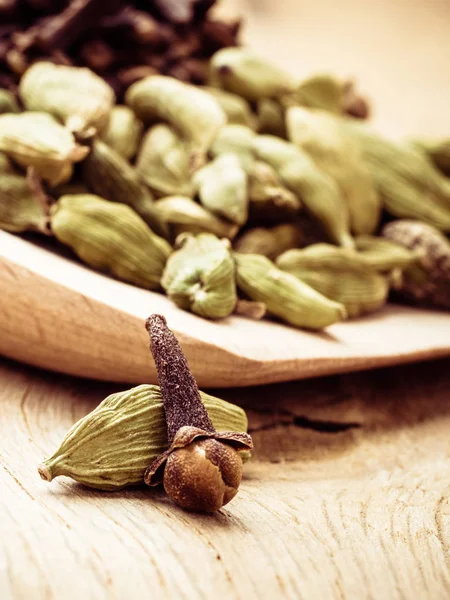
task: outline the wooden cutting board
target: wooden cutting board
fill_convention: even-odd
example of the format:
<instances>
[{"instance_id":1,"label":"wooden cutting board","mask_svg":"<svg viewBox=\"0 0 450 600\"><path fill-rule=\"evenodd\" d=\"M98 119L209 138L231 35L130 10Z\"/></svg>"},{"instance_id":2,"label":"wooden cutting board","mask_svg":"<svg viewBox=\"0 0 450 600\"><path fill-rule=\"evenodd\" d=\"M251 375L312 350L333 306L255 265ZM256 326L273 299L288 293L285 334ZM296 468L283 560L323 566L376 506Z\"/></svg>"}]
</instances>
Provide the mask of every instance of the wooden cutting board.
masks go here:
<instances>
[{"instance_id":1,"label":"wooden cutting board","mask_svg":"<svg viewBox=\"0 0 450 600\"><path fill-rule=\"evenodd\" d=\"M164 313L170 326L179 337L200 387L229 387L261 384L371 368L450 355L450 314L391 305L384 310L371 316L334 325L321 333L302 331L271 321L255 321L234 316L219 322L211 322L178 309L163 295L136 288L99 274L70 259L64 258L11 234L0 231L0 354L41 367L76 375L100 379L135 383L156 382L156 374L149 350L144 320L152 312Z\"/></svg>"}]
</instances>

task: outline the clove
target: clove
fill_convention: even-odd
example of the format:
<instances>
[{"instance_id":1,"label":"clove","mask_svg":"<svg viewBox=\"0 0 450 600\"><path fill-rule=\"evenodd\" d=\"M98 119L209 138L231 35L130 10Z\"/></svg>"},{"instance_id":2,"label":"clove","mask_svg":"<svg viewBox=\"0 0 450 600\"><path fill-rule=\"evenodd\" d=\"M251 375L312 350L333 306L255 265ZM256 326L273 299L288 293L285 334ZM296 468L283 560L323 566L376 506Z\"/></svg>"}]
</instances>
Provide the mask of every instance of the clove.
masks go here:
<instances>
[{"instance_id":1,"label":"clove","mask_svg":"<svg viewBox=\"0 0 450 600\"><path fill-rule=\"evenodd\" d=\"M153 314L146 320L146 328L150 337L150 348L155 362L163 400L169 445L169 449L152 461L143 478L148 485L153 486L163 483L167 495L177 504L187 510L199 512L214 512L232 500L237 493L242 476L242 461L238 451L253 449L252 439L248 434L240 432L217 432L214 427L201 400L197 384L189 368L187 360L175 336L168 327L163 315Z\"/></svg>"}]
</instances>

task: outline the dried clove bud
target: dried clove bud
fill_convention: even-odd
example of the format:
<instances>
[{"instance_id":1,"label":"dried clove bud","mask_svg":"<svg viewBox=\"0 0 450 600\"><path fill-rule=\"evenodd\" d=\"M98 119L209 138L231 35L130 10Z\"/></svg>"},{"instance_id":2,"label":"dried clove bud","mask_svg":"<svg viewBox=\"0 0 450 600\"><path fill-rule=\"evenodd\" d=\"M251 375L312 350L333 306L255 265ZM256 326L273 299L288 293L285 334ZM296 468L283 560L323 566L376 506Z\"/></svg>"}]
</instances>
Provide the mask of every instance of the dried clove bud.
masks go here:
<instances>
[{"instance_id":1,"label":"dried clove bud","mask_svg":"<svg viewBox=\"0 0 450 600\"><path fill-rule=\"evenodd\" d=\"M184 509L201 512L214 512L229 502L236 495L242 476L242 461L237 450L252 450L252 440L248 434L240 432L217 432L214 427L202 403L196 382L190 370L185 356L176 338L167 326L166 320L163 316L154 314L147 319L146 328L150 336L150 346L156 365L162 395L168 434L169 448L151 463L145 474L144 480L148 485L153 486L163 483L165 491L173 501Z\"/></svg>"}]
</instances>

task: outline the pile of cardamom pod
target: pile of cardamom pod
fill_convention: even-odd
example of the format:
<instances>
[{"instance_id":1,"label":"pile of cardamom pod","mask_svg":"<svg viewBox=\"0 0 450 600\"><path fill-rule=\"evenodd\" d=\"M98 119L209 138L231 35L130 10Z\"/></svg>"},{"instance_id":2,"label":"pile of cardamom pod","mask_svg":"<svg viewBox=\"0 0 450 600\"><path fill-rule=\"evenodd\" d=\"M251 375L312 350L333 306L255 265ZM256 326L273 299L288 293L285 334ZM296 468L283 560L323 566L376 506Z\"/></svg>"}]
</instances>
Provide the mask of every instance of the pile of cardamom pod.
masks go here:
<instances>
[{"instance_id":1,"label":"pile of cardamom pod","mask_svg":"<svg viewBox=\"0 0 450 600\"><path fill-rule=\"evenodd\" d=\"M259 318L266 313L294 326L315 329L380 309L391 295L414 303L450 309L450 179L450 140L434 142L416 140L393 142L371 131L365 122L349 118L349 92L335 77L320 75L301 82L242 47L219 50L210 61L209 86L196 87L167 76L153 75L136 82L127 91L124 105L114 105L114 93L105 81L87 69L37 62L24 73L19 86L20 107L9 91L0 92L0 228L18 233L33 229L53 236L91 267L143 288L164 291L177 306L209 319L220 319L236 313Z\"/></svg>"}]
</instances>

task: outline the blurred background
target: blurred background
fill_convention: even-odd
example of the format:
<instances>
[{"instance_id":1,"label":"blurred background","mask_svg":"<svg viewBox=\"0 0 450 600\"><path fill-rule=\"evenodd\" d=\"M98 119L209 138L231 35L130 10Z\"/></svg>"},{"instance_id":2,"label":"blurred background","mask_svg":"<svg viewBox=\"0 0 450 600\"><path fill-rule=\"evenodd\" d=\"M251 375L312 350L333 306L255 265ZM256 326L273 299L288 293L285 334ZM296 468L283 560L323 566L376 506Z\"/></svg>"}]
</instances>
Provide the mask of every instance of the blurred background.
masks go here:
<instances>
[{"instance_id":1,"label":"blurred background","mask_svg":"<svg viewBox=\"0 0 450 600\"><path fill-rule=\"evenodd\" d=\"M320 71L330 71L344 77L356 78L359 88L372 102L372 120L380 131L396 137L413 133L442 136L450 135L450 0L221 0L217 9L219 13L229 15L241 14L244 19L241 39L278 64L301 76Z\"/></svg>"}]
</instances>

